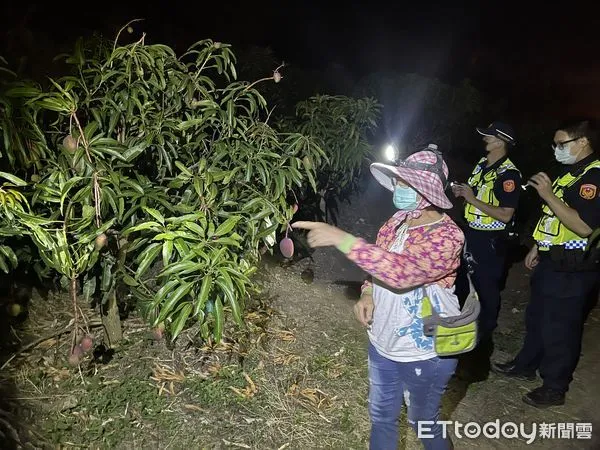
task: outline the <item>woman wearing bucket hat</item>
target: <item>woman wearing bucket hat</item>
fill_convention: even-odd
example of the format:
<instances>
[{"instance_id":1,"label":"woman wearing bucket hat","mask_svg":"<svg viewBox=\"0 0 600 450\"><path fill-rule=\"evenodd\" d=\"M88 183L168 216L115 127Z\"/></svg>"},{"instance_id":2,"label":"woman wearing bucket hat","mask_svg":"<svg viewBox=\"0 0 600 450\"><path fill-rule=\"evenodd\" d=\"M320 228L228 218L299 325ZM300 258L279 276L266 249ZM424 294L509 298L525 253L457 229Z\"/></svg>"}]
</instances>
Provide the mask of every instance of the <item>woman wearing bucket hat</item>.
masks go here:
<instances>
[{"instance_id":1,"label":"woman wearing bucket hat","mask_svg":"<svg viewBox=\"0 0 600 450\"><path fill-rule=\"evenodd\" d=\"M398 420L403 404L407 405L409 422L421 439L426 449L452 449L452 443L442 432L442 426L438 422L441 399L446 387L456 368L457 359L439 357L434 346L434 338L424 334L422 305L426 295L431 300L433 307L440 315L457 316L461 313L457 297L454 293L454 285L464 243L464 236L461 230L443 210L451 209L452 205L445 192L448 169L440 154L429 150L424 150L413 154L397 165L371 164L371 173L380 184L393 193L393 203L399 210L380 228L375 246L326 223L310 222L295 222L292 227L310 230L307 239L311 247L335 246L372 277L372 281L366 281L362 286L361 298L354 307L356 317L368 329L369 345L369 410L371 421L370 450L398 448Z\"/></svg>"}]
</instances>

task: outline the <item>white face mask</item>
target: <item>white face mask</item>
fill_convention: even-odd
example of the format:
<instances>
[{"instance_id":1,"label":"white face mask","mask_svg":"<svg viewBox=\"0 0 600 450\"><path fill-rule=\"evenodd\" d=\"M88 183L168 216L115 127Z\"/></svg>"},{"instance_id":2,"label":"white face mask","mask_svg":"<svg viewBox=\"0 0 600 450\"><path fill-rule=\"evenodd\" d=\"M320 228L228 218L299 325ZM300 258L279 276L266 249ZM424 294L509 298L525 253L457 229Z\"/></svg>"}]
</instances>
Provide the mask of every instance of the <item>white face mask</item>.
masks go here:
<instances>
[{"instance_id":1,"label":"white face mask","mask_svg":"<svg viewBox=\"0 0 600 450\"><path fill-rule=\"evenodd\" d=\"M579 154L581 150L575 155L571 154L569 149L570 143L568 145L564 145L555 147L554 151L556 160L563 164L571 165L575 163Z\"/></svg>"}]
</instances>

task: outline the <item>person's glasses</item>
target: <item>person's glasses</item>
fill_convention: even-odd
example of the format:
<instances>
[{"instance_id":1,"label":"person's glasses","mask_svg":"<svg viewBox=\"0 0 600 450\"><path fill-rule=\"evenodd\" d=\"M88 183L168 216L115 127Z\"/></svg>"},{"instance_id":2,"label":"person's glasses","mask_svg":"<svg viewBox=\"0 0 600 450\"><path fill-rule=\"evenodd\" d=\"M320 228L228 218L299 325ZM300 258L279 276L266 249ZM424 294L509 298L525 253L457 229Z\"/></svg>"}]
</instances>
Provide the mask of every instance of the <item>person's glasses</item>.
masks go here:
<instances>
[{"instance_id":1,"label":"person's glasses","mask_svg":"<svg viewBox=\"0 0 600 450\"><path fill-rule=\"evenodd\" d=\"M553 144L551 145L553 150L564 151L566 147L566 144L576 141L579 139L582 139L579 137L577 138L576 138L565 141L560 142L556 144Z\"/></svg>"}]
</instances>

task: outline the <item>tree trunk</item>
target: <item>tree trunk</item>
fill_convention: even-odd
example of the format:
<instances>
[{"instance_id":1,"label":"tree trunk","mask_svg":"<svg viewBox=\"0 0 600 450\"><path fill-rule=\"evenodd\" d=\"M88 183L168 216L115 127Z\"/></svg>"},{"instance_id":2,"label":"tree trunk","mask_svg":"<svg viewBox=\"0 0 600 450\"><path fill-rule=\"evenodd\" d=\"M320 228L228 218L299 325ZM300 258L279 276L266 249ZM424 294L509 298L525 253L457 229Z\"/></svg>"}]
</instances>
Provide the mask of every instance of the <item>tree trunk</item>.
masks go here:
<instances>
[{"instance_id":1,"label":"tree trunk","mask_svg":"<svg viewBox=\"0 0 600 450\"><path fill-rule=\"evenodd\" d=\"M111 348L115 347L122 338L122 333L120 317L116 296L116 292L113 292L107 304L102 308L103 310L101 315L107 343L107 345Z\"/></svg>"},{"instance_id":2,"label":"tree trunk","mask_svg":"<svg viewBox=\"0 0 600 450\"><path fill-rule=\"evenodd\" d=\"M74 326L74 332L72 336L71 351L74 349L76 344L79 337L79 322L78 324L79 311L77 303L77 277L73 277L70 279L69 292L72 303L73 310Z\"/></svg>"}]
</instances>

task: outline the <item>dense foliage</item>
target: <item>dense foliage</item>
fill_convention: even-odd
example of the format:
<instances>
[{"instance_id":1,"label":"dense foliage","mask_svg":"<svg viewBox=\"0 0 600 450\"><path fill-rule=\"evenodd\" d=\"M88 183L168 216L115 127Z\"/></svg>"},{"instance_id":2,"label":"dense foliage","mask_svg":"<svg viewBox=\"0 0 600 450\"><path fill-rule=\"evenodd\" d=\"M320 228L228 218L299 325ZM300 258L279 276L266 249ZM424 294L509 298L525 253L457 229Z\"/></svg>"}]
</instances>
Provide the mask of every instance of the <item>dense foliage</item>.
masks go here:
<instances>
[{"instance_id":1,"label":"dense foliage","mask_svg":"<svg viewBox=\"0 0 600 450\"><path fill-rule=\"evenodd\" d=\"M100 305L110 343L120 340L118 305L121 291L131 298L154 327L166 325L174 339L190 322L199 324L203 338L221 339L227 311L238 325L243 326L243 309L254 284L250 278L256 270L261 247L272 248L278 232L286 228L296 206L287 200L294 192L322 190L328 177L337 184L350 183L368 149L364 130L375 125L376 104L370 99L315 97L298 106L300 123L277 128L269 124L269 109L259 90L261 83L279 83L282 75L277 70L253 83L237 80L235 56L228 45L208 40L198 42L180 57L167 45L146 45L143 38L126 46L100 39L78 42L72 54L63 56L72 69L71 73L44 86L28 81L8 80L2 85L0 125L4 183L0 190L1 224L0 268L6 271L20 264L34 264L41 277L58 272L63 286L70 290L77 325L77 294ZM18 256L25 242L15 243L15 235L30 238L29 259Z\"/></svg>"}]
</instances>

